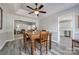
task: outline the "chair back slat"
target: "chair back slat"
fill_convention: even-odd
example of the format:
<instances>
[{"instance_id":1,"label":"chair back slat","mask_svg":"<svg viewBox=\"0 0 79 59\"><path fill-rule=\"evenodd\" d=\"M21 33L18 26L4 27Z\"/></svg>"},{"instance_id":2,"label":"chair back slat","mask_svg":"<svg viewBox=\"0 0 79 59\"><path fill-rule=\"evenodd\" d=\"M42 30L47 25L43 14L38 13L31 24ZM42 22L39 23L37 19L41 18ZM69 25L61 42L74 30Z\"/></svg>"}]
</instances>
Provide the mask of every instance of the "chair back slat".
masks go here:
<instances>
[{"instance_id":1,"label":"chair back slat","mask_svg":"<svg viewBox=\"0 0 79 59\"><path fill-rule=\"evenodd\" d=\"M49 33L45 31L41 31L43 32L40 32L40 41L43 42L49 39L48 38Z\"/></svg>"}]
</instances>

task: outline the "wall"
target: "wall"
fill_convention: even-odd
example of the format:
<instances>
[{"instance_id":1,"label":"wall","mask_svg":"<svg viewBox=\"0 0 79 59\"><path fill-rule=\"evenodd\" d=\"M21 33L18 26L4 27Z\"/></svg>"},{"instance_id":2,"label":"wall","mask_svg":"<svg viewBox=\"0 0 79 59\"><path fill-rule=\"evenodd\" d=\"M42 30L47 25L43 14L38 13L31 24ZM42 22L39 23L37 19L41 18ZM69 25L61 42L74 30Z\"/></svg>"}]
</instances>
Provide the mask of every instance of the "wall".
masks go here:
<instances>
[{"instance_id":1,"label":"wall","mask_svg":"<svg viewBox=\"0 0 79 59\"><path fill-rule=\"evenodd\" d=\"M78 22L79 10L79 6L75 8L75 12L74 17L75 15L74 20L75 18L74 23L74 30L73 28L74 33L74 37L75 39L79 39L79 33Z\"/></svg>"},{"instance_id":2,"label":"wall","mask_svg":"<svg viewBox=\"0 0 79 59\"><path fill-rule=\"evenodd\" d=\"M64 32L65 30L69 31L69 29L72 33L72 14L66 14L68 15L60 16L59 19L59 26L60 36L64 36Z\"/></svg>"},{"instance_id":3,"label":"wall","mask_svg":"<svg viewBox=\"0 0 79 59\"><path fill-rule=\"evenodd\" d=\"M14 32L14 20L19 20L28 21L35 22L38 27L38 21L27 17L20 16L18 15L5 12L4 13L4 8L3 10L3 28L4 29L0 30L0 50L2 48L7 41L11 41L14 40L14 34L13 36Z\"/></svg>"},{"instance_id":4,"label":"wall","mask_svg":"<svg viewBox=\"0 0 79 59\"><path fill-rule=\"evenodd\" d=\"M40 19L39 24L39 28L42 29L46 29L51 32L52 32L52 41L59 42L59 35L58 37L59 33L58 35L59 31L58 32L59 28L59 24L58 26L59 18L57 17L61 17L59 16L70 14L72 18L72 27L73 25L72 30L73 34L72 32L72 37L73 39L78 38L79 38L79 30L77 26L78 22L77 24L77 17L79 14L79 5L78 5L76 6L75 6L66 10L64 10L59 12L46 17L47 18L44 18ZM66 16L65 18L67 18Z\"/></svg>"},{"instance_id":5,"label":"wall","mask_svg":"<svg viewBox=\"0 0 79 59\"><path fill-rule=\"evenodd\" d=\"M53 41L57 41L58 37L58 19L57 21L58 17L57 19L58 15L59 14L56 14L52 15L42 19L40 19L39 24L39 28L40 30L45 29L51 32L52 32L52 39Z\"/></svg>"},{"instance_id":6,"label":"wall","mask_svg":"<svg viewBox=\"0 0 79 59\"><path fill-rule=\"evenodd\" d=\"M59 38L60 43L59 41L60 45L61 45L67 48L67 49L71 49L72 45L72 38L70 38L74 36L70 35L72 36L70 37L65 37L64 31L66 30L67 31L71 31L71 33L72 35L72 27L73 29L72 24L72 19L73 21L72 17L72 13L68 14L67 14L60 16L59 17L58 21L59 19L59 28L60 40Z\"/></svg>"},{"instance_id":7,"label":"wall","mask_svg":"<svg viewBox=\"0 0 79 59\"><path fill-rule=\"evenodd\" d=\"M60 35L63 36L64 36L64 32L65 30L70 31L68 30L72 31L71 25L71 21L67 21L69 22L63 22L59 24L60 26Z\"/></svg>"}]
</instances>

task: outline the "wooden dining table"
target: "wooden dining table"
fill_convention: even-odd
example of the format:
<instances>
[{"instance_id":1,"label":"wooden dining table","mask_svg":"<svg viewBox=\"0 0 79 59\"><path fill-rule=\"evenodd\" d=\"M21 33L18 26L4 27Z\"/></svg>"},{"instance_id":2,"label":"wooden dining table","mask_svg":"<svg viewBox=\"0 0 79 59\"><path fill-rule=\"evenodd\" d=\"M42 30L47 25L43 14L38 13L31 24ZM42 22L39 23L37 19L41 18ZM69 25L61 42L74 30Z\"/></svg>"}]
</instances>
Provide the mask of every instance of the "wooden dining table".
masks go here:
<instances>
[{"instance_id":1,"label":"wooden dining table","mask_svg":"<svg viewBox=\"0 0 79 59\"><path fill-rule=\"evenodd\" d=\"M35 47L36 49L35 44L36 39L39 39L40 37L40 32L36 33L28 33L29 37L30 35L31 43L31 55L34 55L35 51ZM51 38L52 34L50 32L49 34L49 49L51 49Z\"/></svg>"}]
</instances>

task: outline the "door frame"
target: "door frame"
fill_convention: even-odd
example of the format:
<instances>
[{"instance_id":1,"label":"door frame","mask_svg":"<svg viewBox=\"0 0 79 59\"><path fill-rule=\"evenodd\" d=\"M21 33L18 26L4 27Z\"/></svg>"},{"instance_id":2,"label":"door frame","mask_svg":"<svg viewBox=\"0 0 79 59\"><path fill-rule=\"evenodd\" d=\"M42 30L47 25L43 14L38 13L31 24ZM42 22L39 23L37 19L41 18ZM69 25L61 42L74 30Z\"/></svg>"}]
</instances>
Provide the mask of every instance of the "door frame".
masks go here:
<instances>
[{"instance_id":1,"label":"door frame","mask_svg":"<svg viewBox=\"0 0 79 59\"><path fill-rule=\"evenodd\" d=\"M60 45L60 39L61 41L60 36L60 25L59 21L60 23L60 19L62 16L62 15L60 16L58 16L58 42ZM72 25L73 26L72 22L73 24L73 13L67 13L69 14L64 14L63 16L69 16L68 15L72 16L71 21L71 27ZM72 26L71 32L71 38L73 38L73 27Z\"/></svg>"}]
</instances>

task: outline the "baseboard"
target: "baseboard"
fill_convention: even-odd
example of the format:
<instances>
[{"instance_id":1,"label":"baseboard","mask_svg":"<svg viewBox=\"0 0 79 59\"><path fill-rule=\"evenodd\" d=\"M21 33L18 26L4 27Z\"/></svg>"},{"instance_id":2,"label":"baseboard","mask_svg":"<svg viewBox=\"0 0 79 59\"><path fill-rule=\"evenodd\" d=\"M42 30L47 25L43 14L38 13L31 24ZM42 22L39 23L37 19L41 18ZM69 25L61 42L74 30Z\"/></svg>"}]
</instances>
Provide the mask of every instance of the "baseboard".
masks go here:
<instances>
[{"instance_id":1,"label":"baseboard","mask_svg":"<svg viewBox=\"0 0 79 59\"><path fill-rule=\"evenodd\" d=\"M67 48L67 50L72 50L72 48Z\"/></svg>"},{"instance_id":2,"label":"baseboard","mask_svg":"<svg viewBox=\"0 0 79 59\"><path fill-rule=\"evenodd\" d=\"M53 40L51 41L57 43L59 43L57 41Z\"/></svg>"},{"instance_id":3,"label":"baseboard","mask_svg":"<svg viewBox=\"0 0 79 59\"><path fill-rule=\"evenodd\" d=\"M0 47L0 50L2 50L2 49L5 45L7 42L6 40Z\"/></svg>"},{"instance_id":4,"label":"baseboard","mask_svg":"<svg viewBox=\"0 0 79 59\"><path fill-rule=\"evenodd\" d=\"M0 47L0 50L2 50L6 43L14 40L14 39L10 40L6 40Z\"/></svg>"}]
</instances>

